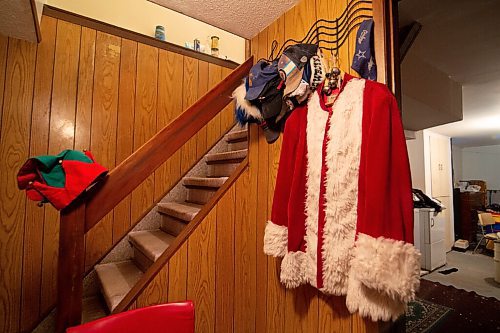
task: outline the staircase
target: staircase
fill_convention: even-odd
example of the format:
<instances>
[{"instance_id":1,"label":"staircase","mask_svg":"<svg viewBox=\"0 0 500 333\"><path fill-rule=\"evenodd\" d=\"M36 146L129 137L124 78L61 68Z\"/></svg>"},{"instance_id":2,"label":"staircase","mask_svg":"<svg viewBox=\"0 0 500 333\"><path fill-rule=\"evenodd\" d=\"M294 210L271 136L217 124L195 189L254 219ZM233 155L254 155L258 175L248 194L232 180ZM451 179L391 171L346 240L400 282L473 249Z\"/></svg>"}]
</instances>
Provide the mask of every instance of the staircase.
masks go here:
<instances>
[{"instance_id":1,"label":"staircase","mask_svg":"<svg viewBox=\"0 0 500 333\"><path fill-rule=\"evenodd\" d=\"M152 264L159 258L186 226L198 213L246 157L248 149L247 129L233 131L225 135L217 145L187 174L171 192L177 192L165 198L166 202L159 202L153 212L160 221L140 223L128 234L123 242L128 242L128 250L123 250L124 246L119 243L110 253L107 257L118 258L117 261L102 260L106 262L94 266L101 294L106 304L107 312L112 312ZM88 321L104 316L105 311L99 308L99 298L94 295L84 299L83 320ZM112 252L123 252L117 254Z\"/></svg>"}]
</instances>

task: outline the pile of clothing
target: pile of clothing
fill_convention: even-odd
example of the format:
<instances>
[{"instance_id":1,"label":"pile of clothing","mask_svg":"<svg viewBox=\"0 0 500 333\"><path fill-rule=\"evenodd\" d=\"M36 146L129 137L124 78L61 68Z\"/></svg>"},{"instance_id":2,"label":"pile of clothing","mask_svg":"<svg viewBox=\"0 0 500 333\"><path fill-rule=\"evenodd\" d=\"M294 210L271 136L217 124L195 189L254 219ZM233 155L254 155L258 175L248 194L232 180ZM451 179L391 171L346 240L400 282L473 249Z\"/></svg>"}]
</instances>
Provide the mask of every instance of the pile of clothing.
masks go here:
<instances>
[{"instance_id":1,"label":"pile of clothing","mask_svg":"<svg viewBox=\"0 0 500 333\"><path fill-rule=\"evenodd\" d=\"M310 95L325 79L325 68L322 56L316 44L297 44L289 47L284 51L280 58L273 61L260 60L252 67L248 76L240 86L233 92L233 97L236 101L236 119L242 125L249 123L258 123L263 129L268 143L272 143L277 140L279 136L287 117L294 108L305 103Z\"/></svg>"}]
</instances>

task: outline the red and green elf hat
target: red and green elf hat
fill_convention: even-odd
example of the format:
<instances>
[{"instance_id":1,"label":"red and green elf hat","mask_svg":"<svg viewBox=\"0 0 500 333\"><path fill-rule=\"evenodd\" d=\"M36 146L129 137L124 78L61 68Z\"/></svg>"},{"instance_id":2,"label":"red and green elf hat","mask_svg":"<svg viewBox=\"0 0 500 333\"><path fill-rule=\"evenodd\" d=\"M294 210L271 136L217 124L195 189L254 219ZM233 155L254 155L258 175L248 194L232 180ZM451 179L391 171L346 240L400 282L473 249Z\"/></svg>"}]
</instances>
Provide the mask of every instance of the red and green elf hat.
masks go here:
<instances>
[{"instance_id":1,"label":"red and green elf hat","mask_svg":"<svg viewBox=\"0 0 500 333\"><path fill-rule=\"evenodd\" d=\"M72 150L65 150L54 156L39 156L28 159L18 173L17 177L19 189L25 190L29 199L36 201L49 202L58 210L65 208L89 187L101 179L107 174L108 170L102 166L96 163L92 155L88 150L83 152Z\"/></svg>"}]
</instances>

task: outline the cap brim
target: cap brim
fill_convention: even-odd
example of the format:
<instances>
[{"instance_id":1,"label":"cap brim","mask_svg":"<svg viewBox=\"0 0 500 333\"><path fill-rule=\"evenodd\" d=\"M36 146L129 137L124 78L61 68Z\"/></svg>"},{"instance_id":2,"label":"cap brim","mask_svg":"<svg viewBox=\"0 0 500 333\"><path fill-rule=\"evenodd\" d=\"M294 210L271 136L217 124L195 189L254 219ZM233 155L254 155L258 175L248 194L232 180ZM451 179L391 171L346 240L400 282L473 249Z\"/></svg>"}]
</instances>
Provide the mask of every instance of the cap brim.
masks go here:
<instances>
[{"instance_id":1,"label":"cap brim","mask_svg":"<svg viewBox=\"0 0 500 333\"><path fill-rule=\"evenodd\" d=\"M265 86L265 84L264 84L260 86L256 86L249 88L248 89L245 96L245 99L250 101L255 100L259 97L263 90Z\"/></svg>"},{"instance_id":2,"label":"cap brim","mask_svg":"<svg viewBox=\"0 0 500 333\"><path fill-rule=\"evenodd\" d=\"M264 135L268 144L272 144L273 143L278 139L280 135L280 131L277 129L269 127L269 122L267 126L260 127L263 129ZM273 122L272 119L271 122Z\"/></svg>"}]
</instances>

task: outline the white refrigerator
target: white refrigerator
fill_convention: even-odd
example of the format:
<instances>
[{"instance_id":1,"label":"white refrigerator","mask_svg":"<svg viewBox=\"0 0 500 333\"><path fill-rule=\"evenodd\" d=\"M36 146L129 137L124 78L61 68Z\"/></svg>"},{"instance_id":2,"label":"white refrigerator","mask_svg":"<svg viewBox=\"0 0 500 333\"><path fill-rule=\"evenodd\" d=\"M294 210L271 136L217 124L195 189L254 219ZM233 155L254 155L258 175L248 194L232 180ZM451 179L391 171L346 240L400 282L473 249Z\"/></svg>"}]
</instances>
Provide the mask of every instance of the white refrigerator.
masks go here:
<instances>
[{"instance_id":1,"label":"white refrigerator","mask_svg":"<svg viewBox=\"0 0 500 333\"><path fill-rule=\"evenodd\" d=\"M431 271L446 264L446 254L444 240L444 221L441 213L436 213L434 208L414 208L414 240L415 246L421 253L421 268L427 270Z\"/></svg>"}]
</instances>

